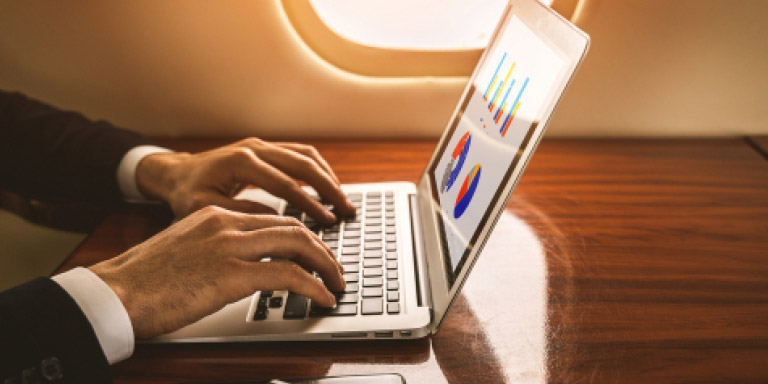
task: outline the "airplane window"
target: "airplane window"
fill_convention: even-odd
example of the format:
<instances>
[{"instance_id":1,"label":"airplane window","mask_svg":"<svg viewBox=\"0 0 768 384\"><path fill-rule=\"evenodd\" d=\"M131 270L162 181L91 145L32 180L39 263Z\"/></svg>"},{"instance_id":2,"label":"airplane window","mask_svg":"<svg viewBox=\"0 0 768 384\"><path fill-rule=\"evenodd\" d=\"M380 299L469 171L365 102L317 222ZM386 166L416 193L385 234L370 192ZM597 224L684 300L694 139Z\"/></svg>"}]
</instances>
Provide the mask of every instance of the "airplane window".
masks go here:
<instances>
[{"instance_id":1,"label":"airplane window","mask_svg":"<svg viewBox=\"0 0 768 384\"><path fill-rule=\"evenodd\" d=\"M431 50L469 49L485 47L508 0L311 0L312 5L322 20L339 35L358 43L370 46L385 48L422 49ZM552 0L542 0L546 4L551 4Z\"/></svg>"}]
</instances>

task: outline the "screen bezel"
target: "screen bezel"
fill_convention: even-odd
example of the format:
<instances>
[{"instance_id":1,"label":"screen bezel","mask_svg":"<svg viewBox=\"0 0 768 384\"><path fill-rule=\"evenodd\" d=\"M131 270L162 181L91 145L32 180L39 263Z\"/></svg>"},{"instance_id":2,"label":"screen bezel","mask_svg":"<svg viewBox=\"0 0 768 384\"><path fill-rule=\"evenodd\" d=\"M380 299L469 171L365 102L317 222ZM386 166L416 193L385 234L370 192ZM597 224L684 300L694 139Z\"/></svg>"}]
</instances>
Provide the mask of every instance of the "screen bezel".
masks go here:
<instances>
[{"instance_id":1,"label":"screen bezel","mask_svg":"<svg viewBox=\"0 0 768 384\"><path fill-rule=\"evenodd\" d=\"M428 275L434 318L431 331L436 332L451 304L463 285L499 216L508 202L509 197L539 141L556 105L560 100L576 69L583 59L589 44L588 36L559 15L535 0L512 0L505 10L487 48L483 54L462 95L418 184L419 217L421 221L428 268ZM487 211L479 227L472 239L474 243L464 258L463 264L451 280L445 259L446 255L442 242L440 209L431 192L435 189L429 170L434 170L449 140L454 126L467 103L470 91L480 68L484 65L490 50L498 43L501 33L508 25L513 16L516 16L540 39L544 42L563 59L563 75L554 85L552 95L543 109L540 118L528 132L505 177L504 185L496 192L492 208Z\"/></svg>"}]
</instances>

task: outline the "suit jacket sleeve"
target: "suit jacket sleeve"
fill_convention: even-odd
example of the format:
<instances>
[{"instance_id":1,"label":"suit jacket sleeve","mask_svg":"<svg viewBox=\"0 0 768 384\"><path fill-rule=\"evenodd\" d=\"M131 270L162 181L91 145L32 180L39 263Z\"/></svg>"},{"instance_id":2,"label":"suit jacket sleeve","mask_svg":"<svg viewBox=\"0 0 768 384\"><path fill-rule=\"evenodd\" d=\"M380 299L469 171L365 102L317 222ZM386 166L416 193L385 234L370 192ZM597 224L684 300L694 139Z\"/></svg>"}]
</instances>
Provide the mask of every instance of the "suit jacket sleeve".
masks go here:
<instances>
[{"instance_id":1,"label":"suit jacket sleeve","mask_svg":"<svg viewBox=\"0 0 768 384\"><path fill-rule=\"evenodd\" d=\"M0 91L0 186L29 195L44 195L97 203L114 203L123 199L116 178L117 168L124 154L135 146L149 144L149 140L136 133L115 127L104 121L91 121L79 113L57 109L19 94Z\"/></svg>"},{"instance_id":2,"label":"suit jacket sleeve","mask_svg":"<svg viewBox=\"0 0 768 384\"><path fill-rule=\"evenodd\" d=\"M81 383L108 383L112 381L109 365L96 336L86 317L74 300L57 284L48 278L40 278L0 293L0 374L0 382L22 383L26 382Z\"/></svg>"}]
</instances>

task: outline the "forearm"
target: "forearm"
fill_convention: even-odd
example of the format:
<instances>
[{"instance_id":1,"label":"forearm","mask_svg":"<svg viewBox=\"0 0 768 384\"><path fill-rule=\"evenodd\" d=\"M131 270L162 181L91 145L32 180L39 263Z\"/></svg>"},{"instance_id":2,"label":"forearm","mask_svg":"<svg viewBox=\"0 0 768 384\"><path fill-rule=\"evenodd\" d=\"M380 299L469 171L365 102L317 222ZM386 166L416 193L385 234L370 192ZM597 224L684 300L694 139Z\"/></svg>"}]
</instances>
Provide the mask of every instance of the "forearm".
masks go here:
<instances>
[{"instance_id":1,"label":"forearm","mask_svg":"<svg viewBox=\"0 0 768 384\"><path fill-rule=\"evenodd\" d=\"M0 176L0 181L8 188L19 190L25 193L55 195L72 199L106 203L120 201L122 197L116 178L116 170L124 154L135 146L149 144L149 140L138 134L118 128L104 121L92 121L75 112L60 110L16 93L0 92Z\"/></svg>"}]
</instances>

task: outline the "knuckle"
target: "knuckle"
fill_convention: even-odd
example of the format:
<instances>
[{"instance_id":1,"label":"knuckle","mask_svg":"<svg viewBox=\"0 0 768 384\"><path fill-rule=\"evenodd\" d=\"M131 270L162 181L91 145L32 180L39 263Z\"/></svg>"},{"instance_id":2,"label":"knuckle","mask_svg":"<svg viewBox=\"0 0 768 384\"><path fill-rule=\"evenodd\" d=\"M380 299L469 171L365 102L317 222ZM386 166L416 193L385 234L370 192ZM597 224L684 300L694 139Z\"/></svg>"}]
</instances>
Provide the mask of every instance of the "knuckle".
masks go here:
<instances>
[{"instance_id":1,"label":"knuckle","mask_svg":"<svg viewBox=\"0 0 768 384\"><path fill-rule=\"evenodd\" d=\"M281 217L280 220L281 220L283 224L294 227L301 227L304 225L299 220L293 217Z\"/></svg>"},{"instance_id":2,"label":"knuckle","mask_svg":"<svg viewBox=\"0 0 768 384\"><path fill-rule=\"evenodd\" d=\"M220 207L212 205L204 207L201 211L203 211L205 216L203 222L208 225L216 228L223 227L227 223L228 213L226 210Z\"/></svg>"},{"instance_id":3,"label":"knuckle","mask_svg":"<svg viewBox=\"0 0 768 384\"><path fill-rule=\"evenodd\" d=\"M297 194L301 193L301 188L298 183L293 180L289 178L281 178L276 181L278 190L285 192L283 193Z\"/></svg>"},{"instance_id":4,"label":"knuckle","mask_svg":"<svg viewBox=\"0 0 768 384\"><path fill-rule=\"evenodd\" d=\"M295 238L302 239L302 240L307 237L307 232L305 228L304 228L302 224L301 226L292 226L287 228L287 231L289 231L290 236Z\"/></svg>"},{"instance_id":5,"label":"knuckle","mask_svg":"<svg viewBox=\"0 0 768 384\"><path fill-rule=\"evenodd\" d=\"M228 158L236 162L243 162L252 160L254 156L250 150L242 147L233 148L228 155Z\"/></svg>"},{"instance_id":6,"label":"knuckle","mask_svg":"<svg viewBox=\"0 0 768 384\"><path fill-rule=\"evenodd\" d=\"M261 146L265 145L265 142L262 140L258 138L254 137L250 137L245 139L246 144L250 146Z\"/></svg>"},{"instance_id":7,"label":"knuckle","mask_svg":"<svg viewBox=\"0 0 768 384\"><path fill-rule=\"evenodd\" d=\"M290 290L295 291L301 286L304 279L304 270L298 265L289 261L285 266L283 273L283 277L287 286Z\"/></svg>"}]
</instances>

